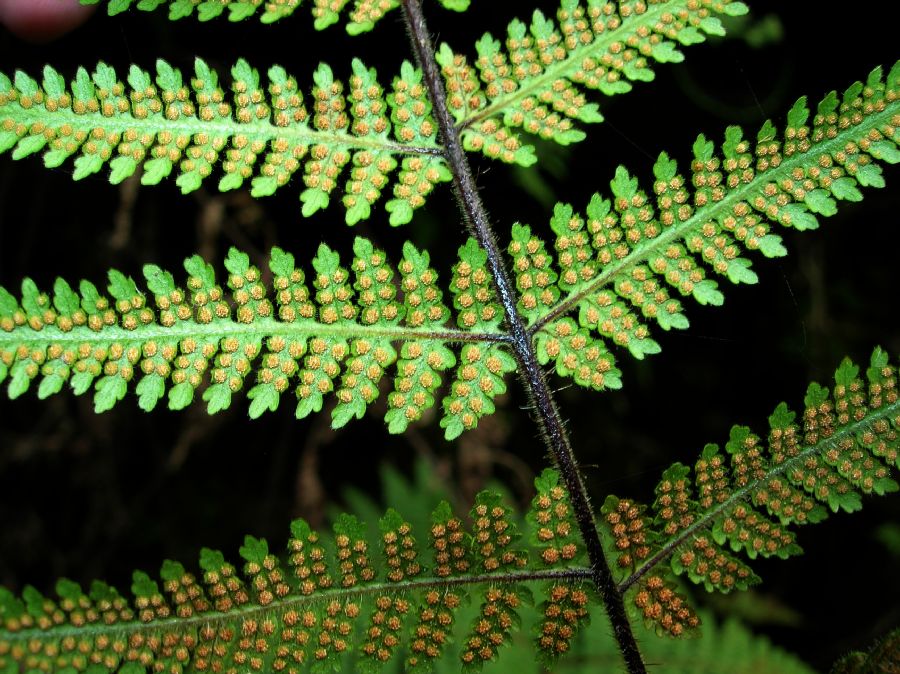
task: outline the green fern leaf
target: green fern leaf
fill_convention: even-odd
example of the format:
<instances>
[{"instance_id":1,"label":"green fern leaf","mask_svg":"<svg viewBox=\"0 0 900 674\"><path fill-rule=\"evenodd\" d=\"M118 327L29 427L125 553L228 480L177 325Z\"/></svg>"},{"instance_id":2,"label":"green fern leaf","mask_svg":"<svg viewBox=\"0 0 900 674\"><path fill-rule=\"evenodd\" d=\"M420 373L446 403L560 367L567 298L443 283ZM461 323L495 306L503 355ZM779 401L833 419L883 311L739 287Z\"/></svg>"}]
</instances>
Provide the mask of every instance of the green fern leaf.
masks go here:
<instances>
[{"instance_id":1,"label":"green fern leaf","mask_svg":"<svg viewBox=\"0 0 900 674\"><path fill-rule=\"evenodd\" d=\"M450 180L436 137L419 71L405 62L386 97L373 69L354 59L347 87L334 77L332 70L323 63L315 72L309 111L295 80L277 65L268 70L266 85L255 68L240 59L231 70L231 95L224 93L217 73L197 58L189 83L176 68L158 60L156 77L132 65L125 85L110 67L100 63L92 75L81 67L68 92L60 75L48 65L44 70L43 86L19 71L14 83L0 73L0 149L11 150L15 160L44 150L45 165L55 168L74 155L74 180L82 179L109 165L111 182L118 183L140 170L143 185L156 184L173 174L183 194L198 189L216 169L221 168L218 190L229 191L248 184L254 197L269 196L299 173L306 188L300 196L304 216L326 207L335 193L341 194L349 225L369 217L371 206L391 187L394 197L385 204L394 225L406 224L437 183ZM350 174L341 188L341 174Z\"/></svg>"},{"instance_id":2,"label":"green fern leaf","mask_svg":"<svg viewBox=\"0 0 900 674\"><path fill-rule=\"evenodd\" d=\"M718 674L725 671L731 674L809 674L813 670L794 657L774 646L764 638L755 635L735 620L729 620L719 625L713 616L701 612L703 635L700 641L693 639L654 639L650 633L641 641L644 654L647 661L664 663L664 669L667 674Z\"/></svg>"},{"instance_id":3,"label":"green fern leaf","mask_svg":"<svg viewBox=\"0 0 900 674\"><path fill-rule=\"evenodd\" d=\"M497 660L485 665L484 672L532 674L582 672L586 669L602 671L623 667L603 606L576 583L548 579L530 586L537 601L520 607L521 628L512 635L512 647L501 650ZM778 649L734 620L721 624L707 612L699 611L703 631L699 639L660 639L639 624L634 625L645 659L674 674L720 674L724 671L734 674L810 674L811 670L796 658ZM560 564L585 563L573 517L558 475L553 472L546 472L536 480L538 494L526 516L523 531L529 537L532 568L555 568ZM443 483L436 479L433 467L423 460L415 462L412 481L389 464L381 465L381 499L386 503L403 504L401 511L408 514L414 529L429 530L431 505L443 496ZM469 627L481 609L477 603L463 601L458 611L450 615L457 619L444 630L453 639L433 663L433 671L458 672L462 647L460 630ZM384 509L369 496L351 489L341 495L354 515L376 523ZM381 545L382 530L370 525L367 539L372 550ZM344 661L345 670L355 671L356 663L351 657ZM531 641L536 637L542 641L542 649L536 652ZM431 671L420 662L418 668L407 667L405 671Z\"/></svg>"},{"instance_id":4,"label":"green fern leaf","mask_svg":"<svg viewBox=\"0 0 900 674\"><path fill-rule=\"evenodd\" d=\"M684 60L675 43L686 45L704 41L704 34L719 35L725 34L717 15L739 15L748 11L743 3L727 1L698 3L679 0L645 3L588 2L586 7L575 0L562 0L555 23L536 10L530 25L518 20L510 22L505 43L487 33L475 44L478 56L474 66L445 44L436 55L447 84L449 105L467 149L524 166L535 163L534 148L522 141L519 131L565 145L582 140L586 135L576 124L603 121L596 103L587 102L584 90L598 90L606 96L630 91L632 81L650 81L655 77L650 67L653 61L664 63Z\"/></svg>"},{"instance_id":5,"label":"green fern leaf","mask_svg":"<svg viewBox=\"0 0 900 674\"><path fill-rule=\"evenodd\" d=\"M533 533L541 564L529 565L527 550L521 546L512 513L496 493L480 493L471 512L472 527L469 532L444 501L433 513L428 546L418 543L410 525L393 509L381 519L378 550L367 541L365 525L349 513L339 516L327 541L302 520L293 521L284 562L274 554L265 540L247 536L239 551L243 563L240 571L218 551L201 550L199 578L178 562L165 561L160 572L161 584L142 572L134 572L130 603L111 587L97 583L87 592L71 581L59 581L54 600L29 587L20 598L0 587L0 671L91 672L100 664L108 672L179 671L294 671L311 666L312 671L339 671L344 657L355 657L354 671L382 671L386 663L402 661L410 671L431 671L444 650L461 605L467 601L477 604L479 615L461 638L465 645L457 665L474 672L494 660L519 624L519 611L535 587L541 596L548 586L544 625L558 625L553 643L536 643L551 661L568 649L587 615L588 592L581 587L590 570L574 563L583 553L570 522L572 509L552 470L536 480L537 493L529 519L538 527ZM560 614L555 608L565 604L578 609Z\"/></svg>"},{"instance_id":6,"label":"green fern leaf","mask_svg":"<svg viewBox=\"0 0 900 674\"><path fill-rule=\"evenodd\" d=\"M90 283L82 282L79 295L62 279L56 282L52 298L27 279L23 282L21 302L0 288L0 381L9 377L9 396L18 397L40 376L39 396L47 397L69 382L78 395L94 387L95 410L105 412L121 400L133 382L141 409L152 410L166 395L169 408L180 410L192 402L199 388L211 414L227 408L252 372L257 380L249 392L251 418L276 409L283 393L293 386L297 399L296 416L303 417L321 410L329 393L336 398L331 421L336 428L362 415L379 394L379 382L389 371L394 383L386 419L390 430L398 434L434 405L444 372L459 364L444 402L443 424L449 438L475 426L481 417L494 411L493 399L505 391L504 376L516 367L499 326L501 314L483 266L483 251L471 240L462 248L451 285L458 328L448 326L452 311L444 304L437 275L429 265L429 256L407 243L401 264L395 268L367 239L357 238L349 270L336 252L322 244L313 261L312 293L292 255L274 248L268 264L275 278L268 289L247 255L232 248L225 261L228 292L217 283L214 268L196 255L184 263L189 275L185 289L176 285L173 275L150 264L143 271L155 311L136 282L116 270L109 273L108 300ZM398 298L396 276L404 297Z\"/></svg>"},{"instance_id":7,"label":"green fern leaf","mask_svg":"<svg viewBox=\"0 0 900 674\"><path fill-rule=\"evenodd\" d=\"M770 431L765 441L745 427L734 427L724 453L715 445L707 445L692 470L678 463L663 473L651 511L632 501L609 496L602 509L608 541L616 549L621 591L630 590L634 610L659 630L676 636L697 624L671 577L673 573L705 586L707 590L729 591L743 589L760 580L736 552L740 552L752 560L759 556L784 558L800 551L788 526L822 521L830 510L858 511L862 494L882 495L899 490L890 473L900 466L900 400L897 371L881 349L874 350L864 383L858 367L846 359L836 372L832 391L813 383L807 393L801 427L783 402L769 419Z\"/></svg>"},{"instance_id":8,"label":"green fern leaf","mask_svg":"<svg viewBox=\"0 0 900 674\"><path fill-rule=\"evenodd\" d=\"M550 259L545 244L520 225L514 231L510 248L521 298L520 311L528 319L541 363L554 363L558 374L594 389L619 387L621 381L610 350L613 345L626 348L636 359L660 351L649 330L654 322L664 330L688 328L681 298L692 297L701 304L721 305L724 296L709 272L733 283L756 283L757 277L744 253L757 250L769 258L787 254L779 236L771 231L775 223L801 230L818 227L817 216L836 213L838 200L858 201L862 196L859 186L883 186L880 162L893 159L886 147L896 148L896 122L900 113L900 63L884 80L881 68L875 69L865 84L851 85L840 102L834 92L824 99L808 127L809 112L803 98L792 108L782 140L771 123L765 125L752 145L737 126L727 129L720 155L712 142L701 135L694 144L689 176L680 174L675 161L663 152L654 166L653 196L648 195L625 169L620 167L611 183L611 199L595 194L582 216L567 204L557 204L550 224L555 234L556 261ZM577 311L577 321L566 316Z\"/></svg>"},{"instance_id":9,"label":"green fern leaf","mask_svg":"<svg viewBox=\"0 0 900 674\"><path fill-rule=\"evenodd\" d=\"M465 430L474 428L480 417L494 413L493 398L505 392L504 375L515 370L516 362L506 347L499 344L467 344L461 349L457 378L444 402L445 416L440 422L448 439L455 439ZM490 331L498 329L503 313L494 294L486 267L487 255L474 239L470 239L460 250L460 261L454 268L451 290L454 294L454 305L458 312L458 324L464 328Z\"/></svg>"},{"instance_id":10,"label":"green fern leaf","mask_svg":"<svg viewBox=\"0 0 900 674\"><path fill-rule=\"evenodd\" d=\"M139 10L151 11L165 5L169 8L168 17L173 20L189 17L195 14L200 21L208 21L227 14L228 21L237 22L256 15L260 10L259 19L262 24L269 24L290 16L303 4L302 0L108 0L107 11L110 16L126 11L133 5ZM311 11L316 29L322 30L340 21L342 12L348 10L346 28L347 34L354 35L369 31L388 12L400 6L399 0L354 0L350 7L350 0L311 0ZM460 12L468 8L471 0L441 0L441 4L447 9ZM84 5L100 4L103 0L79 0Z\"/></svg>"}]
</instances>

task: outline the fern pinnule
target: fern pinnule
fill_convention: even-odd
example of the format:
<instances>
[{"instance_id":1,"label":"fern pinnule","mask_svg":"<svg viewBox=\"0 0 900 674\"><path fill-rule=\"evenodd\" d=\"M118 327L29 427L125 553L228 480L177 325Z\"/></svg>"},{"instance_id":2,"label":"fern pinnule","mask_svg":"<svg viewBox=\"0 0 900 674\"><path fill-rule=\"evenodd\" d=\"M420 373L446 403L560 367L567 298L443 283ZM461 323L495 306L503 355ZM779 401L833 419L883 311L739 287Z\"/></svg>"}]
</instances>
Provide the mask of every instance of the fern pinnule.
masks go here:
<instances>
[{"instance_id":1,"label":"fern pinnule","mask_svg":"<svg viewBox=\"0 0 900 674\"><path fill-rule=\"evenodd\" d=\"M677 596L671 574L681 575L713 592L744 589L760 580L736 552L754 560L757 556L785 558L801 551L789 526L823 521L829 511L861 509L861 494L883 495L899 488L890 475L900 464L900 396L897 369L881 349L874 350L863 382L859 367L845 359L836 372L832 391L814 383L809 386L800 420L783 402L769 418L770 431L764 440L745 427L734 427L724 453L714 443L706 446L692 469L678 462L663 473L651 510L630 500L609 496L601 509L607 534L616 550L621 591L631 590L633 605L646 620L673 635L687 627L671 606Z\"/></svg>"},{"instance_id":2,"label":"fern pinnule","mask_svg":"<svg viewBox=\"0 0 900 674\"><path fill-rule=\"evenodd\" d=\"M137 10L151 11L167 4L169 19L174 20L192 16L195 12L199 21L208 21L223 15L227 8L229 21L240 21L253 16L262 8L259 20L265 25L290 16L303 4L304 0L139 0L136 5ZM356 35L371 30L377 21L400 4L398 0L354 0L347 17L346 30L349 35ZM314 25L317 30L322 30L340 21L341 15L350 4L350 0L312 0L311 12L315 20ZM136 0L107 0L107 11L109 15L115 15L128 9ZM456 11L466 11L471 0L439 0L445 8ZM103 0L80 0L85 5L98 4Z\"/></svg>"},{"instance_id":3,"label":"fern pinnule","mask_svg":"<svg viewBox=\"0 0 900 674\"><path fill-rule=\"evenodd\" d=\"M535 163L534 148L523 141L518 131L566 145L583 139L586 135L574 122L595 123L603 120L596 103L587 102L584 90L598 90L606 96L630 91L632 81L652 81L651 62L680 62L684 57L675 44L689 45L704 41L706 35L724 35L724 29L717 15L737 16L747 12L745 4L728 0L633 2L588 2L586 6L575 0L562 0L555 23L536 10L530 25L518 20L510 22L505 43L486 33L476 44L478 58L474 66L444 43L436 55L447 84L449 107L461 132L465 149L526 166Z\"/></svg>"},{"instance_id":4,"label":"fern pinnule","mask_svg":"<svg viewBox=\"0 0 900 674\"><path fill-rule=\"evenodd\" d=\"M560 483L559 475L554 471L546 471L536 479L537 493L526 517L531 529L532 542L539 552L539 564L551 569L561 563L570 564L580 559L583 553L576 521L564 487ZM544 590L545 601L540 605L541 621L537 631L541 645L540 657L549 670L558 657L568 652L579 633L589 622L589 592L587 587L578 586L568 582L548 581Z\"/></svg>"},{"instance_id":5,"label":"fern pinnule","mask_svg":"<svg viewBox=\"0 0 900 674\"><path fill-rule=\"evenodd\" d=\"M159 59L155 76L132 65L125 86L112 67L100 63L92 74L80 67L69 90L59 73L47 65L41 84L19 71L12 81L0 73L0 152L12 149L15 160L42 150L45 165L56 168L75 155L73 179L82 179L109 165L111 182L118 183L140 170L142 185L156 184L176 171L176 181L183 194L198 189L219 166L224 174L218 182L219 191L238 189L248 180L253 196L270 196L302 168L302 213L307 216L327 206L335 193L341 194L349 225L369 217L372 205L392 186L394 198L385 205L393 225L406 224L436 184L450 179L437 140L419 71L405 62L386 96L373 71L355 58L347 85L336 79L330 67L322 63L313 75L314 85L307 105L295 79L277 65L267 70L268 85L246 61L240 59L231 70L231 95L224 93L217 72L197 58L193 76L186 82L180 71ZM350 175L341 189L342 174Z\"/></svg>"},{"instance_id":6,"label":"fern pinnule","mask_svg":"<svg viewBox=\"0 0 900 674\"><path fill-rule=\"evenodd\" d=\"M265 540L247 536L239 551L244 563L240 571L219 552L205 549L200 553L200 578L175 561L162 565L161 584L142 572L135 572L131 589L135 600L128 602L106 584L96 583L86 592L70 580L57 583L55 600L28 586L19 598L0 587L0 671L84 672L99 664L108 672L165 671L309 671L336 671L347 656L354 658L354 671L375 672L402 656L411 671L430 671L446 649L459 608L467 598L481 607L463 639L462 666L473 671L495 658L519 623L518 610L533 585L541 596L546 586L554 588L544 613L570 625L570 630L557 630L555 644L536 644L551 659L566 651L586 615L587 592L579 585L590 571L577 563L583 553L576 537L570 540L577 549L554 560L540 552L548 543L537 535L540 566L531 565L519 539L512 513L496 493L480 493L471 512L472 528L469 532L444 501L433 513L429 546L418 543L411 526L392 509L380 521L380 550L370 545L364 525L352 514L339 516L327 540L301 520L293 521L285 559L273 553ZM552 470L537 479L533 522L543 521L547 500L563 518L570 505ZM574 615L558 616L554 607L567 600L578 608Z\"/></svg>"}]
</instances>

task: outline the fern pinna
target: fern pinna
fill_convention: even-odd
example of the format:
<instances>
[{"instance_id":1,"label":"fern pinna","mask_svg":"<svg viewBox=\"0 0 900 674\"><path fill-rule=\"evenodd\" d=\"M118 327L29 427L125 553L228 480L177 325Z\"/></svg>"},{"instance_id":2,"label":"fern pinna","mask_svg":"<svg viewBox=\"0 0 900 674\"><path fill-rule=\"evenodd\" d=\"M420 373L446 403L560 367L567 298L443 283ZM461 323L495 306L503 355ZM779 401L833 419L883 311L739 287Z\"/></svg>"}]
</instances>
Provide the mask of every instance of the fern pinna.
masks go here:
<instances>
[{"instance_id":1,"label":"fern pinna","mask_svg":"<svg viewBox=\"0 0 900 674\"><path fill-rule=\"evenodd\" d=\"M265 79L243 59L231 69L230 95L223 90L218 73L198 58L190 78L160 59L155 75L132 65L123 83L113 68L101 62L92 73L81 67L68 89L63 76L47 65L41 83L19 71L12 80L0 73L0 151L12 149L16 159L41 151L46 166L55 168L74 155L74 179L81 179L109 166L111 182L118 183L140 170L143 185L156 184L175 172L182 193L198 189L217 168L223 173L217 189L231 191L247 183L254 197L270 196L299 172L305 187L299 195L305 217L327 207L334 194L341 194L348 225L370 217L371 208L388 189L394 196L383 205L394 225L406 224L438 183L451 180L419 69L405 62L388 88L379 81L374 70L354 59L350 79L343 83L325 63L316 68L310 95L305 99L296 79L278 65L268 69ZM478 42L476 68L444 44L438 55L444 70L449 103L467 148L502 161L530 165L536 160L533 148L518 131L566 144L585 137L572 120L590 123L603 120L594 103L587 103L582 89L596 89L607 95L629 91L629 82L653 79L650 63L682 60L674 41L689 45L724 31L716 15L745 13L743 3L674 1L658 3L589 4L587 8L566 0L558 12L559 26L536 12L530 28L518 20L511 23L505 49L488 34ZM226 6L218 0L200 4L201 15ZM172 4L189 11L196 4L187 0ZM254 10L259 3L238 2L231 5ZM161 3L143 1L137 5L149 10ZM109 4L121 10L129 2Z\"/></svg>"},{"instance_id":2,"label":"fern pinna","mask_svg":"<svg viewBox=\"0 0 900 674\"><path fill-rule=\"evenodd\" d=\"M452 640L460 644L458 661L468 672L494 660L511 638L526 603L540 605L535 645L545 667L569 651L589 618L593 592L573 511L556 471L546 470L535 482L536 493L526 517L529 547L522 542L515 519L498 494L485 492L476 497L468 528L444 501L432 514L427 554L404 517L391 509L380 522L380 552L370 550L364 525L351 515L337 517L332 538L321 537L302 520L293 522L285 556L274 554L265 541L248 536L240 549L242 574L220 552L204 549L200 554L201 581L180 563L165 561L161 570L162 587L143 571L134 573L131 603L105 583L95 582L88 592L69 580L58 582L55 600L28 586L20 598L0 589L0 671L141 672L335 671L352 662L353 671L380 671L388 662L402 662L407 671L431 671ZM715 445L706 445L694 469L695 496L689 469L678 463L664 472L651 511L632 501L609 496L602 509L607 548L615 555L621 590L631 597L631 610L659 632L677 636L698 626L699 618L672 572L714 591L742 590L760 579L736 554L785 557L799 551L788 525L818 522L831 510L858 510L860 493L884 494L898 489L890 474L900 463L900 401L896 367L876 348L863 381L856 366L846 360L837 371L832 392L814 383L807 392L802 428L784 403L775 410L765 444L745 427L735 427L725 448L731 464ZM457 624L456 614L466 602L478 603L470 625Z\"/></svg>"},{"instance_id":3,"label":"fern pinna","mask_svg":"<svg viewBox=\"0 0 900 674\"><path fill-rule=\"evenodd\" d=\"M801 551L789 526L820 522L830 512L860 510L862 494L885 494L899 490L891 475L900 465L900 400L897 371L881 348L875 350L862 378L859 367L846 359L837 369L832 390L813 383L806 392L804 412L798 416L783 403L770 415L768 438L762 439L745 426L734 427L724 452L715 444L706 445L692 470L678 462L665 471L656 489L656 497L650 509L630 499L608 496L601 510L610 547L614 549L620 590L631 593L633 609L662 631L676 636L697 625L672 577L677 575L704 586L707 591L728 592L749 587L760 579L736 553L741 552L752 560L759 556L785 558Z\"/></svg>"},{"instance_id":4,"label":"fern pinna","mask_svg":"<svg viewBox=\"0 0 900 674\"><path fill-rule=\"evenodd\" d=\"M271 553L266 541L248 536L239 551L244 563L241 573L219 552L205 549L200 553L201 580L176 561L162 564L162 587L144 572L135 572L131 589L136 599L127 602L114 588L96 581L87 593L72 581L59 581L56 600L27 587L20 599L0 589L0 671L116 671L128 674L138 672L337 671L346 655L356 651L355 671L379 671L393 658L401 658L409 671L430 671L450 641L459 607L471 599L481 605L462 642L460 658L467 669L476 669L496 656L517 626L520 606L533 601L532 588L538 592L544 617L536 643L549 664L567 650L586 618L589 589L573 513L555 472L549 470L536 480L537 494L528 515L531 546L521 539L517 524L497 493L480 493L470 513L469 527L443 503L433 512L428 546L418 542L409 524L392 509L380 521L380 551L370 550L364 525L348 514L337 518L332 538L324 539L302 520L293 521L285 557Z\"/></svg>"},{"instance_id":5,"label":"fern pinna","mask_svg":"<svg viewBox=\"0 0 900 674\"><path fill-rule=\"evenodd\" d=\"M233 250L226 261L228 294L217 284L213 267L195 255L186 262L187 288L179 286L171 274L149 264L143 271L155 308L134 281L117 271L110 272L109 298L87 281L77 291L59 279L50 297L26 279L19 299L0 288L0 380L9 378L9 395L18 397L40 374L39 397L51 396L67 382L80 395L94 385L96 410L107 410L123 397L132 380L142 408L151 410L167 392L169 408L184 408L202 384L210 413L224 409L252 373L250 415L276 409L282 392L295 388L298 418L322 409L324 396L335 394L334 426L359 418L379 395L379 382L389 370L394 375L386 419L391 432L401 432L434 404L445 378L449 379L441 424L452 439L494 411L494 398L505 390L504 377L517 367L501 311L485 267L486 253L471 239L461 247L449 284L452 313L427 255L407 243L397 267L367 240L358 237L350 266L342 265L338 253L323 245L312 261L311 284L292 255L275 248L267 265L274 279L268 288L246 254ZM750 143L737 126L728 129L720 152L702 135L695 144L688 178L664 152L656 163L652 198L623 167L611 183L611 198L594 195L583 217L567 205L557 205L551 225L557 237L551 247L525 224L513 226L508 251L520 295L518 310L526 320L540 361L581 386L599 390L621 386L614 350L622 347L638 358L660 351L650 332L653 323L665 330L688 327L681 300L689 296L703 304L721 305L723 297L714 276L748 284L757 280L744 251L758 250L768 257L786 254L780 238L770 230L775 223L801 230L817 227L816 214L831 215L838 199L860 200L859 186L883 186L880 163L900 160L896 130L900 117L900 65L895 65L885 79L877 68L866 81L822 99L811 122L804 98L791 109L782 139L768 122Z\"/></svg>"}]
</instances>

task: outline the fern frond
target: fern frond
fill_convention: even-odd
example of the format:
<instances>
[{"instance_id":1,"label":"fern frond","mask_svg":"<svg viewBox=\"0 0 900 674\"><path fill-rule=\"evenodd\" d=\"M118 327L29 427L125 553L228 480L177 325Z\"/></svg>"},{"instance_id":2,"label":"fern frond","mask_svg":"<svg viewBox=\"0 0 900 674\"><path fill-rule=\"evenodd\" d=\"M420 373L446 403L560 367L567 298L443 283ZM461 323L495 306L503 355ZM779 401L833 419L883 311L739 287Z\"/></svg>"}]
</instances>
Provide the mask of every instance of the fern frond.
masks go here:
<instances>
[{"instance_id":1,"label":"fern frond","mask_svg":"<svg viewBox=\"0 0 900 674\"><path fill-rule=\"evenodd\" d=\"M139 10L151 11L165 5L169 8L169 19L176 20L194 15L201 21L208 21L224 15L227 9L229 21L240 21L255 15L261 10L259 17L261 23L268 24L290 16L302 5L304 0L136 0L107 0L107 11L110 16L126 11L133 5ZM369 31L388 12L400 6L399 0L354 0L347 14L346 30L348 34L355 35ZM311 0L311 10L316 30L322 30L340 21L342 12L347 12L351 0ZM471 0L439 0L445 8L455 11L466 11ZM84 5L98 4L103 0L79 0Z\"/></svg>"},{"instance_id":2,"label":"fern frond","mask_svg":"<svg viewBox=\"0 0 900 674\"><path fill-rule=\"evenodd\" d=\"M616 551L621 591L630 590L633 608L662 631L676 635L693 626L690 615L681 616L685 604L671 577L674 572L712 591L743 589L760 580L737 552L752 560L759 556L785 558L800 551L788 526L819 522L831 511L855 511L861 508L861 494L882 495L899 489L890 473L900 466L900 400L897 371L881 348L874 350L863 381L858 367L846 359L836 372L833 390L811 383L805 399L805 410L799 418L782 402L770 417L768 437L764 440L745 427L733 427L724 454L717 445L706 445L692 471L678 462L664 472L651 508L610 495L601 509L607 535Z\"/></svg>"},{"instance_id":3,"label":"fern frond","mask_svg":"<svg viewBox=\"0 0 900 674\"><path fill-rule=\"evenodd\" d=\"M812 674L814 670L794 656L775 646L764 637L755 635L745 626L732 618L719 625L711 614L700 611L703 626L701 639L659 639L648 633L641 641L646 661L663 664L660 668L667 674L752 674Z\"/></svg>"},{"instance_id":4,"label":"fern frond","mask_svg":"<svg viewBox=\"0 0 900 674\"><path fill-rule=\"evenodd\" d=\"M405 62L386 97L374 71L355 58L347 85L336 79L330 67L322 63L313 75L314 87L306 104L296 80L277 65L269 69L267 85L247 62L240 59L231 70L231 94L222 91L218 74L198 58L190 81L164 61L158 61L156 77L132 65L125 86L114 70L101 62L92 75L81 67L68 90L62 75L47 65L41 83L18 71L13 82L0 73L0 151L12 150L14 160L42 150L45 166L56 167L75 155L73 179L81 179L109 165L111 183L118 183L140 170L142 184L156 184L174 172L183 194L198 189L218 165L224 174L217 183L220 191L236 189L248 182L253 196L270 196L300 170L306 188L300 196L304 216L326 207L335 193L341 196L349 225L369 217L371 207L390 186L394 196L385 205L393 225L406 224L437 183L451 179L436 140L436 130L419 71ZM342 174L350 174L340 186Z\"/></svg>"},{"instance_id":5,"label":"fern frond","mask_svg":"<svg viewBox=\"0 0 900 674\"><path fill-rule=\"evenodd\" d=\"M172 275L151 264L143 269L156 311L133 280L114 270L109 273L109 299L84 280L77 291L60 278L55 284L52 299L27 278L22 284L21 302L0 287L0 381L9 377L8 395L18 397L40 375L39 398L53 395L67 382L77 395L94 388L95 410L106 411L123 398L132 382L142 410L152 410L168 392L168 407L179 410L190 403L201 384L210 414L227 408L252 372L257 382L249 392L251 418L277 408L281 394L295 386L298 418L321 410L326 396L333 393L337 403L332 412L334 428L360 417L379 394L379 381L394 368L386 418L390 431L399 433L433 406L444 373L459 363L444 404L443 424L450 439L477 424L479 418L494 411L492 400L506 389L502 377L516 367L499 326L501 315L483 266L483 253L473 241L462 247L451 285L458 328L448 327L450 313L428 255L406 244L402 260L396 268L367 239L356 238L350 271L341 264L339 255L323 244L313 260L312 293L292 255L275 247L268 264L274 278L270 289L262 283L260 270L250 264L248 256L232 248L226 260L228 293L216 282L214 269L197 255L186 260L187 288L177 286Z\"/></svg>"},{"instance_id":6,"label":"fern frond","mask_svg":"<svg viewBox=\"0 0 900 674\"><path fill-rule=\"evenodd\" d=\"M838 200L861 201L861 187L883 187L881 164L900 162L900 62L884 78L880 68L874 70L865 83L853 83L840 98L834 91L819 103L812 118L803 97L789 111L786 129L780 137L768 121L751 142L738 127L728 127L720 153L702 134L693 145L694 158L687 175L679 172L675 161L663 152L654 166L652 196L623 168L619 168L611 184L612 198L594 195L583 216L566 204L557 204L551 223L558 268L544 243L526 227L515 228L510 246L521 300L519 309L528 320L541 363L554 363L558 374L595 389L619 385L609 345L624 347L637 359L661 350L649 331L653 322L664 330L687 328L682 298L692 297L700 304L720 305L724 298L714 275L735 283L755 283L757 278L745 253L757 250L768 258L787 254L780 237L772 231L775 223L802 231L818 227L817 217L835 214ZM577 320L566 315L577 311Z\"/></svg>"},{"instance_id":7,"label":"fern frond","mask_svg":"<svg viewBox=\"0 0 900 674\"><path fill-rule=\"evenodd\" d=\"M547 471L536 481L537 493L530 514L537 558L531 563L510 510L495 493L480 493L470 513L471 529L442 502L434 512L426 546L418 542L409 524L392 509L380 521L380 551L373 550L366 541L366 527L352 515L339 516L329 541L300 520L293 521L285 561L272 553L266 541L248 535L239 551L244 563L241 572L219 552L205 549L200 554L200 579L178 562L166 561L161 568L162 585L143 572L134 573L130 603L110 586L97 582L86 592L72 581L59 581L54 600L28 586L20 599L0 588L0 671L83 672L101 665L108 672L179 671L337 671L344 656L356 652L355 671L380 672L388 662L402 662L408 671L429 671L446 646L460 605L469 601L480 604L479 615L468 629L459 665L472 672L494 659L518 625L518 608L535 593L544 598L544 624L535 648L552 660L567 650L586 619L589 594L585 580L588 576L570 505L554 471Z\"/></svg>"},{"instance_id":8,"label":"fern frond","mask_svg":"<svg viewBox=\"0 0 900 674\"><path fill-rule=\"evenodd\" d=\"M562 0L555 23L536 10L530 25L518 20L510 22L505 43L487 33L475 44L478 57L474 66L444 43L436 56L447 84L449 106L462 133L464 148L506 161L528 166L536 161L533 147L523 142L520 131L565 145L582 140L586 135L575 123L595 123L603 120L596 103L587 102L584 90L599 90L604 96L628 92L633 81L650 81L655 77L650 64L683 61L683 55L675 45L689 45L704 41L706 35L725 35L717 15L737 16L747 12L745 4L728 0L664 0L616 2L589 1L585 7L576 0Z\"/></svg>"}]
</instances>

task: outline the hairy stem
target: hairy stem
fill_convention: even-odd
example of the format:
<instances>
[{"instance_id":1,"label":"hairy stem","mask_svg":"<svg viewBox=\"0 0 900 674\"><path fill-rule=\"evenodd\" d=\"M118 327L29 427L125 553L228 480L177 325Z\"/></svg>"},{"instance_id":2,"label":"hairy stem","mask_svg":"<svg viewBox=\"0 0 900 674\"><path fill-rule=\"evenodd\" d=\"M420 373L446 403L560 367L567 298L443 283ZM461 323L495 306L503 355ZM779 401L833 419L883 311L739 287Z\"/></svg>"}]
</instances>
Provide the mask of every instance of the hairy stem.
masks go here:
<instances>
[{"instance_id":1,"label":"hairy stem","mask_svg":"<svg viewBox=\"0 0 900 674\"><path fill-rule=\"evenodd\" d=\"M504 264L458 133L446 103L446 93L434 54L435 49L426 25L419 0L403 0L404 16L416 56L424 76L458 197L470 231L487 254L487 264L494 286L503 308L511 339L510 343L518 363L518 372L532 401L544 440L554 457L570 495L578 524L589 556L592 578L610 620L618 646L630 674L645 674L646 669L625 611L623 596L618 589L601 545L593 511L575 456L559 412L538 362L529 332L517 310L516 293Z\"/></svg>"}]
</instances>

